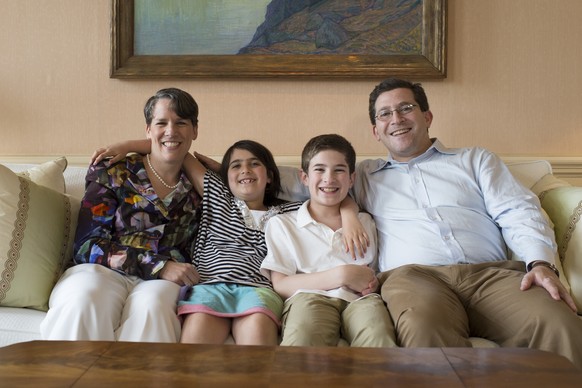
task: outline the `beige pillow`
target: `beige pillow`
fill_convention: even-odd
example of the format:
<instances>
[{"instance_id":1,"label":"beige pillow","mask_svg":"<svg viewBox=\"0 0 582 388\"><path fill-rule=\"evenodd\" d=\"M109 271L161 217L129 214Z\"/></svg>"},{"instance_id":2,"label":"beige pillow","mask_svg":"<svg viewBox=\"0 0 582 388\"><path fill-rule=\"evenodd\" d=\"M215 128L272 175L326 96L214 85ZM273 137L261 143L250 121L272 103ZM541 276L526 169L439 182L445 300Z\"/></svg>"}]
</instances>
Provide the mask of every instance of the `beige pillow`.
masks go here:
<instances>
[{"instance_id":1,"label":"beige pillow","mask_svg":"<svg viewBox=\"0 0 582 388\"><path fill-rule=\"evenodd\" d=\"M46 311L51 290L72 256L73 242L80 202L52 189L33 182L30 178L54 186L55 181L59 187L62 177L61 162L50 162L19 175L0 164L0 306L13 307L23 307Z\"/></svg>"},{"instance_id":2,"label":"beige pillow","mask_svg":"<svg viewBox=\"0 0 582 388\"><path fill-rule=\"evenodd\" d=\"M22 176L38 184L52 189L60 193L65 193L65 182L63 174L67 166L67 160L64 156L60 158L32 167L27 170L18 173L18 175Z\"/></svg>"},{"instance_id":3,"label":"beige pillow","mask_svg":"<svg viewBox=\"0 0 582 388\"><path fill-rule=\"evenodd\" d=\"M540 194L541 204L553 222L558 248L559 260L562 267L562 276L566 278L571 288L571 293L578 308L578 312L582 314L582 224L579 222L582 215L582 187L570 186L558 187L544 192Z\"/></svg>"}]
</instances>

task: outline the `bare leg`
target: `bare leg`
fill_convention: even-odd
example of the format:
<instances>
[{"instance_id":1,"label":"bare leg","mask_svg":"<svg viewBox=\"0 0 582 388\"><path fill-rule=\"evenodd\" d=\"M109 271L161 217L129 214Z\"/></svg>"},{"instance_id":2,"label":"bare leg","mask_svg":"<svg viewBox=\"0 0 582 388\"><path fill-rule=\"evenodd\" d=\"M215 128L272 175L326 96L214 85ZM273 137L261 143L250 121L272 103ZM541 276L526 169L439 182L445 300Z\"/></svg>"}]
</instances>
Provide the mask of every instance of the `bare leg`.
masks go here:
<instances>
[{"instance_id":1,"label":"bare leg","mask_svg":"<svg viewBox=\"0 0 582 388\"><path fill-rule=\"evenodd\" d=\"M180 343L194 343L217 344L223 344L229 335L231 326L231 319L227 318L222 318L203 313L193 313L186 316L182 328Z\"/></svg>"},{"instance_id":2,"label":"bare leg","mask_svg":"<svg viewBox=\"0 0 582 388\"><path fill-rule=\"evenodd\" d=\"M278 344L278 328L274 321L266 315L261 313L255 313L250 315L234 319L232 330L235 343L239 345L266 345L273 346Z\"/></svg>"}]
</instances>

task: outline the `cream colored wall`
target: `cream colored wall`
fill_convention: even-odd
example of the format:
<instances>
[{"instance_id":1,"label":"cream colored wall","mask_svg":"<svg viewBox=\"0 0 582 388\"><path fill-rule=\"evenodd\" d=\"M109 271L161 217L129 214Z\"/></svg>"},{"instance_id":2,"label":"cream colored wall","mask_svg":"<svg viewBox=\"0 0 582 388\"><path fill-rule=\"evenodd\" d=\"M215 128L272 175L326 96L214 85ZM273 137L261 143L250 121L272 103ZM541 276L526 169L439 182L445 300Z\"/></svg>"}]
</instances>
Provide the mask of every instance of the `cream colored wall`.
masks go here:
<instances>
[{"instance_id":1,"label":"cream colored wall","mask_svg":"<svg viewBox=\"0 0 582 388\"><path fill-rule=\"evenodd\" d=\"M315 134L337 132L349 138L360 155L384 154L383 148L372 138L367 113L367 95L382 76L365 81L271 80L118 80L109 78L110 45L109 28L111 6L109 0L0 0L0 134L0 155L88 155L97 147L122 139L142 137L144 126L141 110L145 100L160 87L175 86L188 90L195 96L201 108L199 137L195 149L210 155L219 155L236 139L251 138L264 142L276 155L297 155L306 141ZM441 81L423 81L435 118L430 132L451 146L482 145L502 155L519 156L582 156L582 120L579 115L582 98L582 23L582 0L448 0L448 77Z\"/></svg>"}]
</instances>

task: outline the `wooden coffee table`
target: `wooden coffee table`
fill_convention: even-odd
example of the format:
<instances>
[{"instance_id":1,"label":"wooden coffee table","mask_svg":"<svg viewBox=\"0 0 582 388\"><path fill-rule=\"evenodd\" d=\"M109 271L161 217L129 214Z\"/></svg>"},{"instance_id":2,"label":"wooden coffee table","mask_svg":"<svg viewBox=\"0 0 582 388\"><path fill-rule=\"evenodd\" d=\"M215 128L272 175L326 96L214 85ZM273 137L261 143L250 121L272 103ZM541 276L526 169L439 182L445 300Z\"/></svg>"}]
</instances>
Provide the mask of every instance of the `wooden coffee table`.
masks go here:
<instances>
[{"instance_id":1,"label":"wooden coffee table","mask_svg":"<svg viewBox=\"0 0 582 388\"><path fill-rule=\"evenodd\" d=\"M435 387L558 387L581 386L582 373L563 357L551 353L528 349L423 348L419 349L385 348L341 348L263 347L224 345L199 345L109 342L32 341L0 348L0 387L35 387L66 386L91 387L128 386L193 387L201 386L226 387L362 387L366 388L383 386L400 387L430 386Z\"/></svg>"}]
</instances>

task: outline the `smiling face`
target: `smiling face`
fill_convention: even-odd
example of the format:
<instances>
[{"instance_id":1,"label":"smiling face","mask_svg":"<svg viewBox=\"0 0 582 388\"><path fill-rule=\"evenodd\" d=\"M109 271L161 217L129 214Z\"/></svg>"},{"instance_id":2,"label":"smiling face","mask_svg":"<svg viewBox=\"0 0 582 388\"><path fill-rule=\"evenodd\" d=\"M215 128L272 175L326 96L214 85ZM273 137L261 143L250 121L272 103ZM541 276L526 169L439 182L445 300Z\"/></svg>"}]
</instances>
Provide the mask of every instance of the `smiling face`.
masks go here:
<instances>
[{"instance_id":1,"label":"smiling face","mask_svg":"<svg viewBox=\"0 0 582 388\"><path fill-rule=\"evenodd\" d=\"M310 196L310 208L315 206L336 207L339 209L340 204L347 195L354 182L355 173L350 173L348 164L345 155L340 152L333 150L325 150L314 155L309 163L309 168L307 172L303 171L301 175L303 184L309 188Z\"/></svg>"},{"instance_id":2,"label":"smiling face","mask_svg":"<svg viewBox=\"0 0 582 388\"><path fill-rule=\"evenodd\" d=\"M424 153L431 145L428 129L432 121L432 114L430 111L422 112L418 106L415 106L413 110L407 114L402 114L397 111L393 112L392 116L387 122L376 120L373 130L374 137L383 144L389 151L392 157L397 161L406 162ZM385 110L392 111L408 104L413 104L418 105L411 90L406 88L398 88L383 93L378 96L375 105L375 113Z\"/></svg>"},{"instance_id":3,"label":"smiling face","mask_svg":"<svg viewBox=\"0 0 582 388\"><path fill-rule=\"evenodd\" d=\"M249 151L242 149L234 149L232 153L228 166L228 184L231 191L234 196L245 201L250 209L257 210L266 210L264 203L265 189L270 180L267 169L263 163L254 155Z\"/></svg>"},{"instance_id":4,"label":"smiling face","mask_svg":"<svg viewBox=\"0 0 582 388\"><path fill-rule=\"evenodd\" d=\"M146 126L146 134L147 138L151 139L151 156L152 160L161 163L177 164L181 166L182 162L192 143L197 138L197 128L190 119L186 119L179 117L171 107L171 103L169 99L160 99L156 104L153 113L153 118L150 124Z\"/></svg>"}]
</instances>

